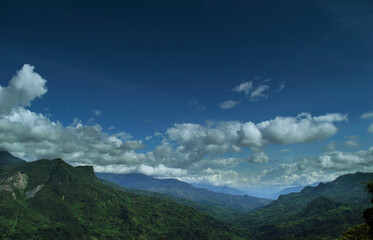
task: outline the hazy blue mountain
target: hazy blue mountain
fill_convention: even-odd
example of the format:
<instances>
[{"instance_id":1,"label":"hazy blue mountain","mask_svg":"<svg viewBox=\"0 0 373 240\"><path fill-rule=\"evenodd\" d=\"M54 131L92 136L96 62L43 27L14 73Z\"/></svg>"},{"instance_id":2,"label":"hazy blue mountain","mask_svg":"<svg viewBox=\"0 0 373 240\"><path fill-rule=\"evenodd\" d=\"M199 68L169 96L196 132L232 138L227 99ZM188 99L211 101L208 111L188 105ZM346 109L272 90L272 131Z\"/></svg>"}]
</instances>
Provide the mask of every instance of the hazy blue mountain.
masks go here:
<instances>
[{"instance_id":1,"label":"hazy blue mountain","mask_svg":"<svg viewBox=\"0 0 373 240\"><path fill-rule=\"evenodd\" d=\"M208 190L211 191L219 193L224 193L234 195L244 195L246 194L237 189L231 187L225 186L216 186L208 184L192 183L190 184L198 188L203 188Z\"/></svg>"},{"instance_id":2,"label":"hazy blue mountain","mask_svg":"<svg viewBox=\"0 0 373 240\"><path fill-rule=\"evenodd\" d=\"M315 183L310 185L298 186L285 188L278 192L272 194L271 197L271 198L276 199L281 195L285 195L291 193L297 193L303 190L305 187L310 186L316 186L320 183Z\"/></svg>"},{"instance_id":3,"label":"hazy blue mountain","mask_svg":"<svg viewBox=\"0 0 373 240\"><path fill-rule=\"evenodd\" d=\"M236 225L247 230L258 239L334 239L338 237L351 226L363 223L362 212L369 206L370 200L370 196L366 191L366 183L373 181L373 173L359 173L343 175L331 182L325 183L321 183L315 187L305 187L301 192L282 195L276 200L264 207L249 213L239 219L235 223Z\"/></svg>"},{"instance_id":4,"label":"hazy blue mountain","mask_svg":"<svg viewBox=\"0 0 373 240\"><path fill-rule=\"evenodd\" d=\"M97 177L117 184L123 187L133 189L137 189L156 192L164 193L178 198L182 198L208 205L220 206L226 208L237 210L246 213L251 211L254 209L265 206L271 202L271 200L243 195L244 196L213 192L202 188L197 188L187 183L174 179L159 179L136 173L126 174L96 173Z\"/></svg>"}]
</instances>

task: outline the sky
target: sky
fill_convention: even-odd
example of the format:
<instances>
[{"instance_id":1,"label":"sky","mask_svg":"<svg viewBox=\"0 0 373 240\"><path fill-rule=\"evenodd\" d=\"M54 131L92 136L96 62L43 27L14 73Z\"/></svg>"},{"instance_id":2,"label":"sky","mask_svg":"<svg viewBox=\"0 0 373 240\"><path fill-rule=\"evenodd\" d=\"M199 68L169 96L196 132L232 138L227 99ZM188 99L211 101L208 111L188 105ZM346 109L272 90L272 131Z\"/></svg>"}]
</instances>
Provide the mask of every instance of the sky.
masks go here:
<instances>
[{"instance_id":1,"label":"sky","mask_svg":"<svg viewBox=\"0 0 373 240\"><path fill-rule=\"evenodd\" d=\"M73 165L93 165L96 171L119 173L137 172L163 178L175 178L187 182L229 186L241 189L276 189L332 180L341 174L373 171L373 31L373 2L345 0L313 1L292 0L276 1L219 1L205 0L193 1L44 1L0 0L0 148L29 161L45 158L61 158Z\"/></svg>"}]
</instances>

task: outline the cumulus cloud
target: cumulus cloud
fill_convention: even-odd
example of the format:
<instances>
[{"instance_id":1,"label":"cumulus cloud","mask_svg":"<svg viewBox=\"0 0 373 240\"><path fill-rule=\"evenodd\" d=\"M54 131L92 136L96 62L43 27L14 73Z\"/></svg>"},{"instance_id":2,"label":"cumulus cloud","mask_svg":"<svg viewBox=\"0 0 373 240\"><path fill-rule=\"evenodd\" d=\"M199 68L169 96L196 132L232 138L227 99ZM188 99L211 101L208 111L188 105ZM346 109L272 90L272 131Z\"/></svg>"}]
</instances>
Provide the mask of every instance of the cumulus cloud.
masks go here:
<instances>
[{"instance_id":1,"label":"cumulus cloud","mask_svg":"<svg viewBox=\"0 0 373 240\"><path fill-rule=\"evenodd\" d=\"M10 112L14 107L21 106L30 106L32 101L36 98L41 98L47 91L46 85L46 80L41 77L38 73L34 72L34 67L26 63L9 82L9 86L5 87L0 86L0 114L6 114Z\"/></svg>"},{"instance_id":2,"label":"cumulus cloud","mask_svg":"<svg viewBox=\"0 0 373 240\"><path fill-rule=\"evenodd\" d=\"M361 119L368 119L373 118L373 111L365 113L364 112L361 116Z\"/></svg>"},{"instance_id":3,"label":"cumulus cloud","mask_svg":"<svg viewBox=\"0 0 373 240\"><path fill-rule=\"evenodd\" d=\"M270 88L269 87L268 85L261 85L259 86L252 92L250 97L250 101L254 102L259 100L261 98L267 99L268 97L268 95L263 93Z\"/></svg>"},{"instance_id":4,"label":"cumulus cloud","mask_svg":"<svg viewBox=\"0 0 373 240\"><path fill-rule=\"evenodd\" d=\"M336 151L325 153L319 157L318 161L319 167L324 169L345 170L356 171L360 170L364 170L364 167L372 166L373 162L373 147L372 147L365 151L363 150L356 152L342 152Z\"/></svg>"},{"instance_id":5,"label":"cumulus cloud","mask_svg":"<svg viewBox=\"0 0 373 240\"><path fill-rule=\"evenodd\" d=\"M232 100L228 100L226 101L225 101L219 104L219 107L222 109L230 109L235 107L240 103Z\"/></svg>"},{"instance_id":6,"label":"cumulus cloud","mask_svg":"<svg viewBox=\"0 0 373 240\"><path fill-rule=\"evenodd\" d=\"M303 113L293 117L277 117L272 120L262 122L258 124L258 128L261 132L264 138L268 141L273 143L284 144L290 144L302 142L310 142L318 140L324 139L333 135L337 133L337 127L333 124L336 122L347 121L347 115L339 114L328 114L321 116L316 117L312 117L309 113Z\"/></svg>"},{"instance_id":7,"label":"cumulus cloud","mask_svg":"<svg viewBox=\"0 0 373 240\"><path fill-rule=\"evenodd\" d=\"M253 157L248 158L249 161L257 163L267 162L269 159L261 149L268 144L290 144L311 142L324 139L333 135L337 132L337 128L333 123L347 120L347 116L340 114L329 114L321 116L312 117L309 113L302 113L295 117L277 117L272 120L266 121L256 124L252 122L246 122L244 123L236 121L226 122L219 122L205 126L190 123L176 124L166 130L162 144L156 147L153 153L154 158L159 162L175 167L198 166L196 163L210 159L210 164L214 165L212 160L226 153L231 153L240 152L242 148L250 148L254 153Z\"/></svg>"},{"instance_id":8,"label":"cumulus cloud","mask_svg":"<svg viewBox=\"0 0 373 240\"><path fill-rule=\"evenodd\" d=\"M71 162L90 163L88 164L97 163L104 165L115 163L122 163L145 162L147 158L146 154L138 154L133 151L144 147L141 141L131 140L129 134L123 132L112 135L105 133L100 125L85 125L76 119L70 126L64 127L61 123L52 121L43 115L34 113L22 107L16 107L10 114L0 117L0 147L8 150L14 153L18 156L29 159L44 158L54 158L61 157Z\"/></svg>"},{"instance_id":9,"label":"cumulus cloud","mask_svg":"<svg viewBox=\"0 0 373 240\"><path fill-rule=\"evenodd\" d=\"M240 93L238 92L244 92L247 97L253 86L253 83L250 81L242 83L241 84L233 88L233 91Z\"/></svg>"}]
</instances>

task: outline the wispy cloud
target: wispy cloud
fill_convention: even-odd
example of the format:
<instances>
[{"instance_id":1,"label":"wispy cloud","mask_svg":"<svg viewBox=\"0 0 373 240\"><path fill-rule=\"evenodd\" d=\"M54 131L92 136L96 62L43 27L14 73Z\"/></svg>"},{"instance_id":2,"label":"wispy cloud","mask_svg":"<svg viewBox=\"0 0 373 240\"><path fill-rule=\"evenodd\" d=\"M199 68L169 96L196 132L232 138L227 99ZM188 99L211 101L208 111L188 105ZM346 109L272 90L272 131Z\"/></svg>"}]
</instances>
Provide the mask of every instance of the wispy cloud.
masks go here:
<instances>
[{"instance_id":1,"label":"wispy cloud","mask_svg":"<svg viewBox=\"0 0 373 240\"><path fill-rule=\"evenodd\" d=\"M334 141L330 141L324 148L324 151L334 151L336 148L336 143Z\"/></svg>"},{"instance_id":2,"label":"wispy cloud","mask_svg":"<svg viewBox=\"0 0 373 240\"><path fill-rule=\"evenodd\" d=\"M347 139L344 144L344 146L352 148L358 147L359 145L358 141L359 137L360 136L355 135L353 136L346 136L345 138Z\"/></svg>"},{"instance_id":3,"label":"wispy cloud","mask_svg":"<svg viewBox=\"0 0 373 240\"><path fill-rule=\"evenodd\" d=\"M288 152L292 152L294 150L290 149L285 149L287 148L280 150L280 152L284 153Z\"/></svg>"},{"instance_id":4,"label":"wispy cloud","mask_svg":"<svg viewBox=\"0 0 373 240\"><path fill-rule=\"evenodd\" d=\"M250 81L242 83L241 84L233 88L233 91L240 93L238 92L244 92L247 97L253 86L253 83Z\"/></svg>"},{"instance_id":5,"label":"wispy cloud","mask_svg":"<svg viewBox=\"0 0 373 240\"><path fill-rule=\"evenodd\" d=\"M201 105L196 99L192 98L188 100L187 107L193 111L198 112L203 112L206 108L206 106L205 105Z\"/></svg>"},{"instance_id":6,"label":"wispy cloud","mask_svg":"<svg viewBox=\"0 0 373 240\"><path fill-rule=\"evenodd\" d=\"M96 116L98 116L102 114L102 111L100 110L93 110L93 114Z\"/></svg>"},{"instance_id":7,"label":"wispy cloud","mask_svg":"<svg viewBox=\"0 0 373 240\"><path fill-rule=\"evenodd\" d=\"M365 113L364 112L361 116L361 119L368 119L373 118L373 111Z\"/></svg>"},{"instance_id":8,"label":"wispy cloud","mask_svg":"<svg viewBox=\"0 0 373 240\"><path fill-rule=\"evenodd\" d=\"M279 86L278 91L279 92L283 91L285 88L285 81L282 81Z\"/></svg>"},{"instance_id":9,"label":"wispy cloud","mask_svg":"<svg viewBox=\"0 0 373 240\"><path fill-rule=\"evenodd\" d=\"M270 88L269 87L268 85L261 85L259 86L252 92L250 97L250 101L254 102L259 100L261 98L267 99L269 95L263 93Z\"/></svg>"},{"instance_id":10,"label":"wispy cloud","mask_svg":"<svg viewBox=\"0 0 373 240\"><path fill-rule=\"evenodd\" d=\"M368 133L373 134L373 124L371 124L368 128Z\"/></svg>"},{"instance_id":11,"label":"wispy cloud","mask_svg":"<svg viewBox=\"0 0 373 240\"><path fill-rule=\"evenodd\" d=\"M219 105L221 109L230 109L235 107L240 103L232 100L228 100L226 101L225 101L219 104Z\"/></svg>"}]
</instances>

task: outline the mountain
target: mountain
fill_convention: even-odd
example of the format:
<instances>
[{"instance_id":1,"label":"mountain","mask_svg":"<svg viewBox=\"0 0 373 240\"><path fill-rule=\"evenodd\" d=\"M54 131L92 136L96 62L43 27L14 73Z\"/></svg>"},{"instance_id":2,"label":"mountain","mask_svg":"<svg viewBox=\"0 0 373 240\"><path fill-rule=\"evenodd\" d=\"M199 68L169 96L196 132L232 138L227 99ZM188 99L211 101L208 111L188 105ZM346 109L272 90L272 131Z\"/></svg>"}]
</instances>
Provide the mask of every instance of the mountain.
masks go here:
<instances>
[{"instance_id":1,"label":"mountain","mask_svg":"<svg viewBox=\"0 0 373 240\"><path fill-rule=\"evenodd\" d=\"M257 239L334 239L338 237L351 226L363 223L362 212L369 206L370 198L369 194L365 191L366 187L366 183L373 180L373 173L359 173L342 175L330 183L321 183L315 187L306 187L301 192L282 195L267 206L249 213L235 221L236 226L246 229Z\"/></svg>"},{"instance_id":2,"label":"mountain","mask_svg":"<svg viewBox=\"0 0 373 240\"><path fill-rule=\"evenodd\" d=\"M271 202L271 200L253 197L245 195L241 196L214 192L201 188L197 188L187 183L174 179L159 179L136 173L126 174L96 173L97 177L117 184L123 187L133 189L137 189L156 192L164 193L178 198L182 198L208 205L218 206L239 211L245 213L252 211L254 209L265 206Z\"/></svg>"},{"instance_id":3,"label":"mountain","mask_svg":"<svg viewBox=\"0 0 373 240\"><path fill-rule=\"evenodd\" d=\"M23 160L13 156L13 155L6 151L0 151L0 165L13 164L21 164L27 162Z\"/></svg>"},{"instance_id":4,"label":"mountain","mask_svg":"<svg viewBox=\"0 0 373 240\"><path fill-rule=\"evenodd\" d=\"M216 186L207 184L191 183L194 187L207 189L207 190L219 193L224 193L232 195L244 195L246 194L237 189L231 187L223 186Z\"/></svg>"},{"instance_id":5,"label":"mountain","mask_svg":"<svg viewBox=\"0 0 373 240\"><path fill-rule=\"evenodd\" d=\"M314 184L302 186L298 186L285 188L278 192L272 194L271 197L271 198L276 199L281 195L285 195L291 193L297 193L304 189L305 187L310 186L316 186L320 183L314 183Z\"/></svg>"},{"instance_id":6,"label":"mountain","mask_svg":"<svg viewBox=\"0 0 373 240\"><path fill-rule=\"evenodd\" d=\"M137 195L115 188L103 183L96 178L92 167L73 167L58 158L54 160L41 160L14 165L10 168L0 171L0 235L2 239L250 239L241 232L227 224L214 219L206 214L189 207L179 205L169 200Z\"/></svg>"}]
</instances>

